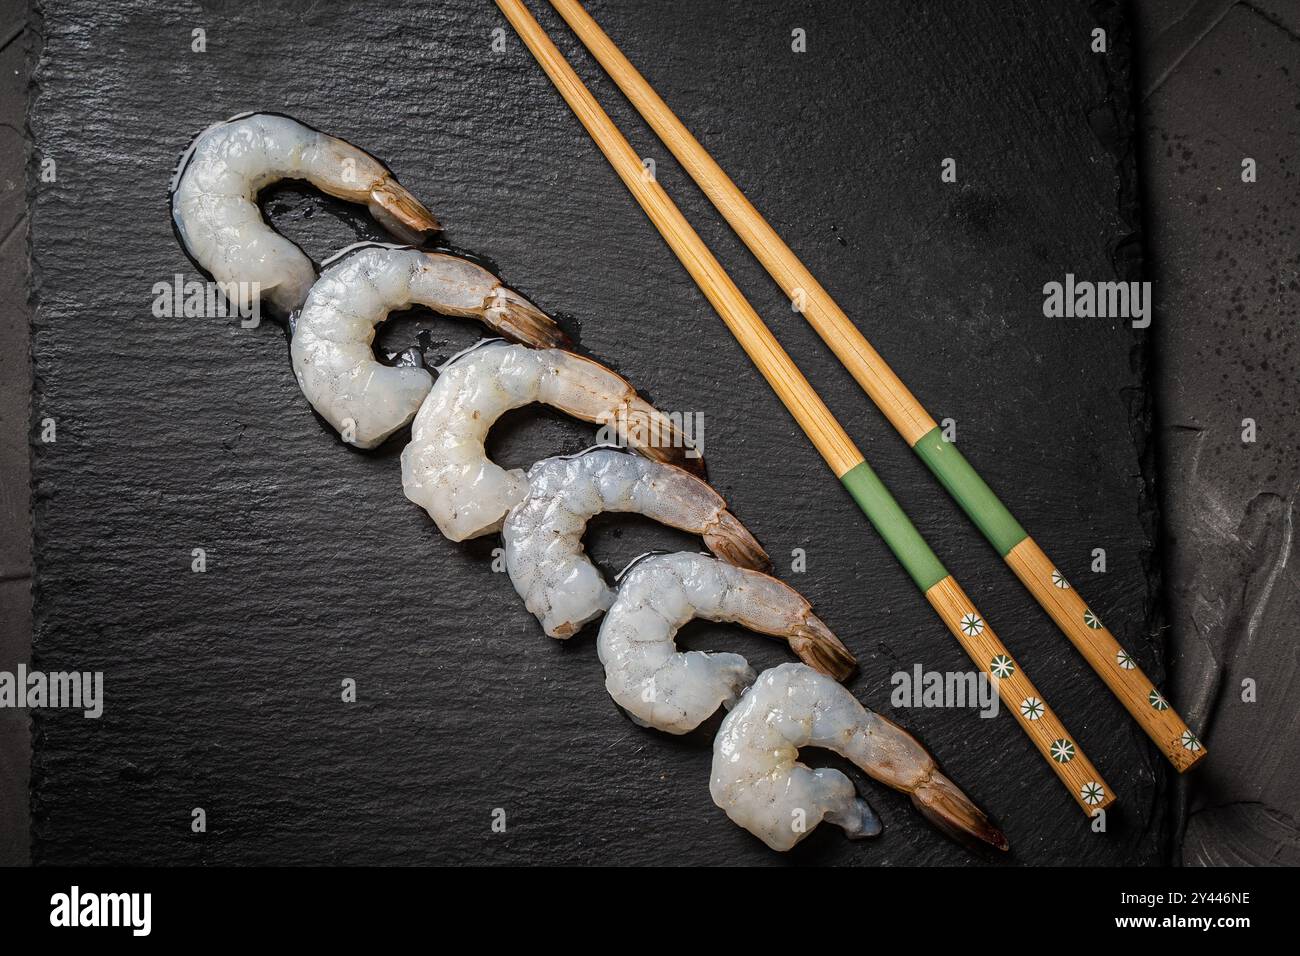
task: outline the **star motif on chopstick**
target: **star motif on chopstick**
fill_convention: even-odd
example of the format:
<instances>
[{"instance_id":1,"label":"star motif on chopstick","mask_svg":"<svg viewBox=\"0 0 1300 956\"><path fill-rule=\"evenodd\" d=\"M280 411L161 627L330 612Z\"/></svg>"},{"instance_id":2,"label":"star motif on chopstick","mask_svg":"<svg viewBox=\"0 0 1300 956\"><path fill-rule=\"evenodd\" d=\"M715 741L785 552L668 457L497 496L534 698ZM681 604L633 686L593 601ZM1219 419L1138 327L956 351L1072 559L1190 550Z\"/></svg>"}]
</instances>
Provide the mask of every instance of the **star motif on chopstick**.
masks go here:
<instances>
[{"instance_id":1,"label":"star motif on chopstick","mask_svg":"<svg viewBox=\"0 0 1300 956\"><path fill-rule=\"evenodd\" d=\"M1156 690L1152 690L1148 696L1148 701L1153 708L1158 711L1163 711L1169 709L1169 705L1165 698Z\"/></svg>"},{"instance_id":2,"label":"star motif on chopstick","mask_svg":"<svg viewBox=\"0 0 1300 956\"><path fill-rule=\"evenodd\" d=\"M1101 803L1105 797L1105 790L1099 783L1091 781L1084 784L1080 789L1079 794L1084 803L1091 806L1095 806Z\"/></svg>"},{"instance_id":3,"label":"star motif on chopstick","mask_svg":"<svg viewBox=\"0 0 1300 956\"><path fill-rule=\"evenodd\" d=\"M1190 752L1197 752L1202 749L1202 745L1199 740L1190 730L1185 730L1180 738L1180 742L1184 748Z\"/></svg>"},{"instance_id":4,"label":"star motif on chopstick","mask_svg":"<svg viewBox=\"0 0 1300 956\"><path fill-rule=\"evenodd\" d=\"M1132 670L1136 668L1136 664L1133 658L1127 651L1120 649L1117 653L1116 658L1116 662L1121 669L1128 670Z\"/></svg>"},{"instance_id":5,"label":"star motif on chopstick","mask_svg":"<svg viewBox=\"0 0 1300 956\"><path fill-rule=\"evenodd\" d=\"M984 623L977 613L969 612L961 617L959 624L962 632L968 636L977 636L981 634L985 627Z\"/></svg>"},{"instance_id":6,"label":"star motif on chopstick","mask_svg":"<svg viewBox=\"0 0 1300 956\"><path fill-rule=\"evenodd\" d=\"M1065 738L1061 738L1053 741L1050 747L1050 752L1052 759L1059 763L1067 763L1075 757L1076 753L1076 748L1070 740Z\"/></svg>"},{"instance_id":7,"label":"star motif on chopstick","mask_svg":"<svg viewBox=\"0 0 1300 956\"><path fill-rule=\"evenodd\" d=\"M1051 573L1051 579L1054 586L1062 590L1069 590L1070 586L1068 582L1061 572L1054 568Z\"/></svg>"},{"instance_id":8,"label":"star motif on chopstick","mask_svg":"<svg viewBox=\"0 0 1300 956\"><path fill-rule=\"evenodd\" d=\"M1028 720L1035 721L1041 718L1044 714L1045 710L1045 706L1040 698L1034 697L1028 697L1021 702L1020 707L1020 713Z\"/></svg>"},{"instance_id":9,"label":"star motif on chopstick","mask_svg":"<svg viewBox=\"0 0 1300 956\"><path fill-rule=\"evenodd\" d=\"M1009 678L1015 672L1015 665L1012 659L1008 656L1004 654L999 654L992 659L990 663L990 669L994 677L1001 679Z\"/></svg>"},{"instance_id":10,"label":"star motif on chopstick","mask_svg":"<svg viewBox=\"0 0 1300 956\"><path fill-rule=\"evenodd\" d=\"M1084 623L1091 629L1101 629L1103 626L1099 619L1090 609L1086 609L1083 616Z\"/></svg>"}]
</instances>

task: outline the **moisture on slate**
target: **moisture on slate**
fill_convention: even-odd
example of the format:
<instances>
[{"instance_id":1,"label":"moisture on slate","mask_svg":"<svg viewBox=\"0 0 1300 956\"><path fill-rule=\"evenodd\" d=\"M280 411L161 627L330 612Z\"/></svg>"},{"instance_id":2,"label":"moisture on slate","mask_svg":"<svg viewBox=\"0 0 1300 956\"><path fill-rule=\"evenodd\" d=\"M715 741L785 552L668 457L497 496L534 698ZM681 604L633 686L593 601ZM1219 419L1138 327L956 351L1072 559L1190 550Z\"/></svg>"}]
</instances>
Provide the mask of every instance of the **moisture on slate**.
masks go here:
<instances>
[{"instance_id":1,"label":"moisture on slate","mask_svg":"<svg viewBox=\"0 0 1300 956\"><path fill-rule=\"evenodd\" d=\"M1300 66L1300 9L1284 0L1235 5L1224 15L1186 0L1174 23L1146 22L1142 157L1155 258L1151 274L1159 291L1156 321L1157 391L1160 406L1161 486L1164 495L1172 691L1186 718L1203 732L1211 756L1179 793L1178 816L1186 820L1178 856L1185 865L1271 865L1300 863L1295 795L1300 784L1300 753L1294 745L1295 707L1287 703L1295 678L1295 624L1300 615L1300 545L1295 536L1300 478L1299 324L1300 108L1295 76ZM1242 162L1255 161L1254 182L1243 182Z\"/></svg>"}]
</instances>

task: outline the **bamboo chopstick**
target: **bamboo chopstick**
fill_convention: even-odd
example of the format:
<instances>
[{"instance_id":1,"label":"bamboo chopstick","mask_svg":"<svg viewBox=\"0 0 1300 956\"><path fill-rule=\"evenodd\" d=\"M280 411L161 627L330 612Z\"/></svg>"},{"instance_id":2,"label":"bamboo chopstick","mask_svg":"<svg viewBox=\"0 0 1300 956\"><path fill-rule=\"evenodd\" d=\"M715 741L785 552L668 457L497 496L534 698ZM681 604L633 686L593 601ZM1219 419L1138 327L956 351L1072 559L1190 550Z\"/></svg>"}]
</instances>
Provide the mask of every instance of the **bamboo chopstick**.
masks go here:
<instances>
[{"instance_id":1,"label":"bamboo chopstick","mask_svg":"<svg viewBox=\"0 0 1300 956\"><path fill-rule=\"evenodd\" d=\"M1031 682L921 536L822 401L704 243L654 178L644 176L641 160L520 0L495 1L630 191L775 392L976 665L992 679L1003 701L1076 801L1090 815L1114 801L1114 795Z\"/></svg>"},{"instance_id":2,"label":"bamboo chopstick","mask_svg":"<svg viewBox=\"0 0 1300 956\"><path fill-rule=\"evenodd\" d=\"M952 443L946 442L934 420L787 245L576 0L551 0L552 4L790 299L804 304L801 312L887 418L1002 556L1007 564L1178 771L1186 771L1206 756L1205 748L1138 666Z\"/></svg>"}]
</instances>

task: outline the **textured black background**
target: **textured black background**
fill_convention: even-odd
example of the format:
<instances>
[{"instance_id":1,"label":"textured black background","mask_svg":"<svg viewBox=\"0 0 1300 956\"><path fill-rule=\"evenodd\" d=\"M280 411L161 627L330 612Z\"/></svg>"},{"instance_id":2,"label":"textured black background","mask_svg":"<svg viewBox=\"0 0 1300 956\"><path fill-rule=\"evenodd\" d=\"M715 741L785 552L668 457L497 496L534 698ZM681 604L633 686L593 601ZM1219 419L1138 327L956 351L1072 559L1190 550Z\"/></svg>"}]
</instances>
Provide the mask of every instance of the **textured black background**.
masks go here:
<instances>
[{"instance_id":1,"label":"textured black background","mask_svg":"<svg viewBox=\"0 0 1300 956\"><path fill-rule=\"evenodd\" d=\"M939 837L895 794L864 784L888 828L877 842L852 845L829 827L780 859L726 820L707 795L708 738L676 740L632 726L605 696L590 632L564 645L548 640L484 557L492 545L450 546L400 493L396 445L375 455L353 454L320 428L294 384L281 331L212 320L157 320L149 314L151 284L194 271L172 238L164 196L174 157L203 125L246 108L281 109L372 149L445 221L451 242L493 259L507 279L566 321L589 353L612 364L666 409L704 411L712 479L787 572L792 548L808 549L808 573L788 575L860 657L859 697L911 727L1011 837L1013 862L1142 863L1162 858L1162 766L1142 736L801 320L584 54L576 65L726 264L1123 799L1105 835L1095 834L1008 716L986 722L971 712L890 710L888 676L917 662L946 671L969 665L680 269L514 35L493 55L492 30L506 23L488 3L402 9L376 4L116 10L61 0L47 5L31 132L60 175L36 191L34 222L36 414L59 420L59 443L36 451L36 667L106 671L105 717L38 714L33 772L33 858L39 862L958 862L984 860ZM1146 429L1141 338L1117 321L1042 319L1041 284L1069 272L1104 280L1133 265L1129 90L1123 24L1103 7L1115 49L1105 58L1087 51L1094 15L1073 5L856 6L592 3L591 10L865 330L936 417L955 417L963 449L1156 680L1162 675L1152 633L1151 514L1142 465ZM291 187L268 201L277 224L318 258L374 229L352 213ZM508 465L585 445L590 432L548 416L515 415L494 449ZM599 526L590 545L607 569L648 548L690 541L634 520ZM760 667L788 659L780 647L722 628L692 628L691 646L741 649ZM474 339L475 329L437 321L438 357ZM567 52L578 46L548 10L537 11ZM1091 548L1107 548L1109 573L1088 573ZM939 162L958 158L960 184L940 183ZM809 53L789 52L792 27L808 29ZM359 681L360 703L339 702L342 678ZM189 572L193 547L208 549L208 573ZM207 810L209 833L190 833L191 808ZM506 808L509 832L490 833L492 808ZM193 27L206 27L208 52L189 52Z\"/></svg>"},{"instance_id":2,"label":"textured black background","mask_svg":"<svg viewBox=\"0 0 1300 956\"><path fill-rule=\"evenodd\" d=\"M1138 27L1144 39L1140 160L1158 304L1154 346L1164 564L1172 670L1168 691L1208 744L1211 758L1177 792L1173 816L1187 821L1178 856L1186 865L1300 864L1300 747L1295 747L1300 711L1300 662L1295 639L1300 621L1300 541L1295 534L1300 497L1300 112L1300 5L1291 0L1142 0ZM1253 184L1241 182L1241 163L1249 156L1263 172ZM1242 443L1242 420L1256 420L1256 442ZM1258 688L1253 703L1242 699L1246 679Z\"/></svg>"}]
</instances>

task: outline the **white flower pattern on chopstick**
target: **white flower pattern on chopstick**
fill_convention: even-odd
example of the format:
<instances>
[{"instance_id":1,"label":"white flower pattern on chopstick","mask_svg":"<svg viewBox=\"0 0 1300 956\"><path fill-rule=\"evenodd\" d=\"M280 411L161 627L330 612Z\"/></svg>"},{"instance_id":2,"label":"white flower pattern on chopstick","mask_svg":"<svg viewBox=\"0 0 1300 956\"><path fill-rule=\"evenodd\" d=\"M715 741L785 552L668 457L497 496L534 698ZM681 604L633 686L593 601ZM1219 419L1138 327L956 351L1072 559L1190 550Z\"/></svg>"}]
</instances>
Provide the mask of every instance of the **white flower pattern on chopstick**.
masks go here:
<instances>
[{"instance_id":1,"label":"white flower pattern on chopstick","mask_svg":"<svg viewBox=\"0 0 1300 956\"><path fill-rule=\"evenodd\" d=\"M1072 760L1076 754L1076 749L1072 742L1066 738L1060 738L1052 742L1050 749L1050 753L1053 759L1059 763L1066 763Z\"/></svg>"}]
</instances>

